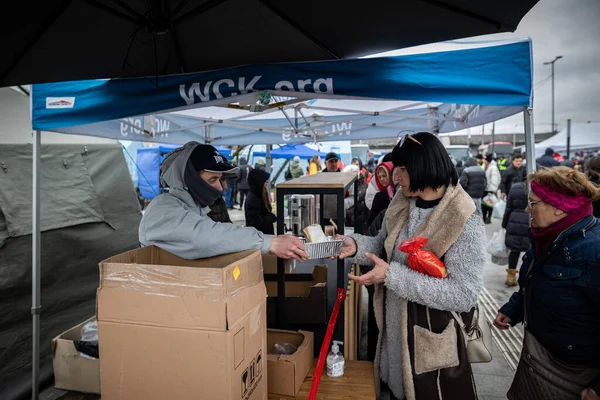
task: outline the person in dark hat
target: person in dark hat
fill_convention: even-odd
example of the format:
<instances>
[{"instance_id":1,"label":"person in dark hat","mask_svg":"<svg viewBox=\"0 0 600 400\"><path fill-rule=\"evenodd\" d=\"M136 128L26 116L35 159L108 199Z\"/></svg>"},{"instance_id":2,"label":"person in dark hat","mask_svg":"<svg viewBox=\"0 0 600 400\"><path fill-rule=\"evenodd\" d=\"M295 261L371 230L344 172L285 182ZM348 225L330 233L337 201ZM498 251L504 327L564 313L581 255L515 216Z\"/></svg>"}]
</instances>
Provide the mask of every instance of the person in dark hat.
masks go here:
<instances>
[{"instance_id":1,"label":"person in dark hat","mask_svg":"<svg viewBox=\"0 0 600 400\"><path fill-rule=\"evenodd\" d=\"M339 156L334 152L330 152L326 155L325 159L325 163L326 167L324 168L322 172L341 172L341 169L339 167Z\"/></svg>"},{"instance_id":2,"label":"person in dark hat","mask_svg":"<svg viewBox=\"0 0 600 400\"><path fill-rule=\"evenodd\" d=\"M558 166L560 166L560 162L554 158L554 151L553 149L549 147L550 148L546 148L545 153L544 155L536 160L539 165L543 167L550 168Z\"/></svg>"},{"instance_id":3,"label":"person in dark hat","mask_svg":"<svg viewBox=\"0 0 600 400\"><path fill-rule=\"evenodd\" d=\"M477 166L484 168L484 156L481 154L477 154L475 157L475 158L477 161Z\"/></svg>"},{"instance_id":4,"label":"person in dark hat","mask_svg":"<svg viewBox=\"0 0 600 400\"><path fill-rule=\"evenodd\" d=\"M260 250L264 253L269 253L285 259L293 258L300 261L308 258L303 245L297 237L286 235L272 237L249 227L241 227L233 224L214 222L208 215L210 208L223 194L222 176L238 171L213 146L190 142L184 146L174 150L167 155L161 166L160 180L163 187L168 188L168 192L155 197L146 209L139 226L139 241L142 246L154 245L185 259L205 258L223 254L248 250Z\"/></svg>"}]
</instances>

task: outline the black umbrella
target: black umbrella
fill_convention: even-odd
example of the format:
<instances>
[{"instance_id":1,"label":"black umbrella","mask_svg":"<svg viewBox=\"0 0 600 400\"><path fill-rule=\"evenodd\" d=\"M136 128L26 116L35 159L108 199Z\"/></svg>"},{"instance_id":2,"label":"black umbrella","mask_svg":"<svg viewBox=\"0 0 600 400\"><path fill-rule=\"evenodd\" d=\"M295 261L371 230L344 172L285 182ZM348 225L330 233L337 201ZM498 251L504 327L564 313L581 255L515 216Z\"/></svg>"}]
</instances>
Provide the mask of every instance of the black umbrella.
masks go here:
<instances>
[{"instance_id":1,"label":"black umbrella","mask_svg":"<svg viewBox=\"0 0 600 400\"><path fill-rule=\"evenodd\" d=\"M11 2L11 12L4 12L0 18L0 86L99 78L146 77L218 69L251 63L322 60L354 57L416 45L497 32L514 31L522 18L539 0L395 0L348 1L344 0L95 0L56 0L41 2Z\"/></svg>"}]
</instances>

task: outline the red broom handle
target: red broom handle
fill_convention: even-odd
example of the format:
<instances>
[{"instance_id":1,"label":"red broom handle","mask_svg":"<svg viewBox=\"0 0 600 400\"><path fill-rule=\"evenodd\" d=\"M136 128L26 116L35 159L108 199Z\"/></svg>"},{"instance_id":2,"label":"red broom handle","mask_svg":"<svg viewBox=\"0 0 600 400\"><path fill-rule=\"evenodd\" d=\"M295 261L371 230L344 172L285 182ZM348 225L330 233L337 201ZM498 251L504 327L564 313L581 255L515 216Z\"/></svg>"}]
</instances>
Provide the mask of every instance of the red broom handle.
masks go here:
<instances>
[{"instance_id":1,"label":"red broom handle","mask_svg":"<svg viewBox=\"0 0 600 400\"><path fill-rule=\"evenodd\" d=\"M310 391L307 400L315 400L322 374L323 369L335 326L342 301L344 301L346 297L346 288L337 288L337 297L328 325L324 340L322 344L316 367L314 372Z\"/></svg>"}]
</instances>

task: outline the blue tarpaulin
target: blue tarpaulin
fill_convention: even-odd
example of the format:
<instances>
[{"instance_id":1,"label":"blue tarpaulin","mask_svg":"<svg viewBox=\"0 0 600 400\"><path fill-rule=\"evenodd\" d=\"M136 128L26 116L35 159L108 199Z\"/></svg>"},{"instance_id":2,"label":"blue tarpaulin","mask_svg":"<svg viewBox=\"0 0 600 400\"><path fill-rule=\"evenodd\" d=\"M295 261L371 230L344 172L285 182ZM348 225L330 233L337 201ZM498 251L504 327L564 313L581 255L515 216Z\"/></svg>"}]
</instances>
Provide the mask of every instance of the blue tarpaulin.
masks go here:
<instances>
[{"instance_id":1,"label":"blue tarpaulin","mask_svg":"<svg viewBox=\"0 0 600 400\"><path fill-rule=\"evenodd\" d=\"M318 155L322 158L326 157L326 153L320 152L301 144L291 144L289 145L285 145L277 149L272 150L270 153L271 157L275 159L293 159L296 155L302 159L311 159L314 155ZM254 157L266 157L266 152L253 152Z\"/></svg>"},{"instance_id":2,"label":"blue tarpaulin","mask_svg":"<svg viewBox=\"0 0 600 400\"><path fill-rule=\"evenodd\" d=\"M161 146L143 147L138 149L137 154L136 161L138 173L138 185L141 195L147 199L152 199L161 193L160 179L160 165L168 153L180 146L175 145L159 145ZM217 150L229 159L231 158L231 149L218 146L216 146Z\"/></svg>"}]
</instances>

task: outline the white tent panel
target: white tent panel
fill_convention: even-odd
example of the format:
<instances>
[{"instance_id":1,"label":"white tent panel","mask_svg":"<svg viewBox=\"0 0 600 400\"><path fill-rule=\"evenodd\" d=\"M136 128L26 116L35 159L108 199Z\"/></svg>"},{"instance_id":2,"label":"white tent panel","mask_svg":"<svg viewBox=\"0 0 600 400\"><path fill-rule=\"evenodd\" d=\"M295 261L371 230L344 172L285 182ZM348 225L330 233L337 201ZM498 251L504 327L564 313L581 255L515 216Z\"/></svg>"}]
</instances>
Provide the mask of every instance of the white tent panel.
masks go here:
<instances>
[{"instance_id":1,"label":"white tent panel","mask_svg":"<svg viewBox=\"0 0 600 400\"><path fill-rule=\"evenodd\" d=\"M583 151L587 150L591 151L600 149L600 122L588 123L572 123L571 126L570 151ZM562 153L566 152L567 144L567 128L565 127L555 135L535 145L537 155L538 154L543 154L545 149L550 147L556 151Z\"/></svg>"}]
</instances>

